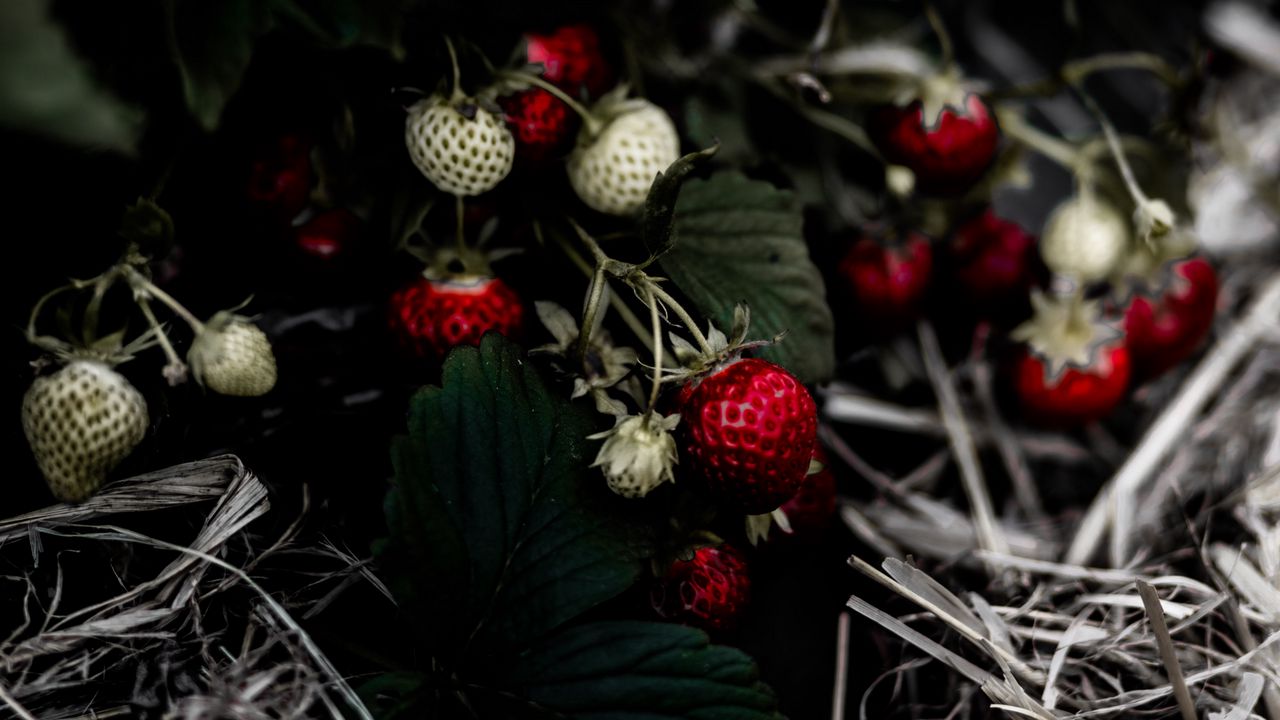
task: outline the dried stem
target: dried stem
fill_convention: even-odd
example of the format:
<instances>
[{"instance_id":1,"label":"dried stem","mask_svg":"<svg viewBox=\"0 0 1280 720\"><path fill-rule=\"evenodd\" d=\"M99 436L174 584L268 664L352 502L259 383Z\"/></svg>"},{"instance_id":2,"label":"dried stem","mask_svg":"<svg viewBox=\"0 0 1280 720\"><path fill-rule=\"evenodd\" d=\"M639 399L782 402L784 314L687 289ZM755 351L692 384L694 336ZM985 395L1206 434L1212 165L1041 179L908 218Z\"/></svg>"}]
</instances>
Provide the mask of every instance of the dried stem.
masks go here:
<instances>
[{"instance_id":1,"label":"dried stem","mask_svg":"<svg viewBox=\"0 0 1280 720\"><path fill-rule=\"evenodd\" d=\"M949 375L933 328L926 320L917 325L920 345L927 373L937 396L940 413L961 473L962 484L972 512L978 540L982 549L998 552L1008 552L1008 543L995 519L995 514L978 458L972 436L962 411L957 393Z\"/></svg>"}]
</instances>

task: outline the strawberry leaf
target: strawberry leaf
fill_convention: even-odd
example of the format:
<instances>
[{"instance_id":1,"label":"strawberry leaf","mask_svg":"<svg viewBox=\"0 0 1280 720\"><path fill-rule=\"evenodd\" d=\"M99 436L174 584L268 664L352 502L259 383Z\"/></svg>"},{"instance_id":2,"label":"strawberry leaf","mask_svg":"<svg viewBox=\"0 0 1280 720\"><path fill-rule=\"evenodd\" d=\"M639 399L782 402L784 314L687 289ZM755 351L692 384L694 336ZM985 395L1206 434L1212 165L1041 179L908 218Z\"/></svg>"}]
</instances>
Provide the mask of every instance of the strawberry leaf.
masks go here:
<instances>
[{"instance_id":1,"label":"strawberry leaf","mask_svg":"<svg viewBox=\"0 0 1280 720\"><path fill-rule=\"evenodd\" d=\"M135 150L143 119L141 111L122 102L96 81L89 66L75 51L66 33L51 17L51 3L47 0L7 0L0 4L0 125L46 136L58 140L92 148L104 148L131 155Z\"/></svg>"},{"instance_id":2,"label":"strawberry leaf","mask_svg":"<svg viewBox=\"0 0 1280 720\"><path fill-rule=\"evenodd\" d=\"M762 350L760 356L786 367L805 383L824 381L833 374L835 360L832 312L826 303L822 276L810 259L802 231L802 217L790 193L733 172L721 172L706 180L694 179L684 184L675 211L675 247L658 261L665 272L702 313L714 319L721 328L730 328L735 304L745 301L751 309L753 338L769 338L786 331L785 340Z\"/></svg>"},{"instance_id":3,"label":"strawberry leaf","mask_svg":"<svg viewBox=\"0 0 1280 720\"><path fill-rule=\"evenodd\" d=\"M556 634L522 656L520 665L511 670L508 682L537 705L572 718L604 720L642 717L651 720L686 718L720 718L736 720L762 720L778 718L773 692L758 680L757 668L749 656L734 648L712 645L703 631L674 624L632 621L603 621L573 626Z\"/></svg>"},{"instance_id":4,"label":"strawberry leaf","mask_svg":"<svg viewBox=\"0 0 1280 720\"><path fill-rule=\"evenodd\" d=\"M274 26L273 3L254 0L221 0L217 2L171 2L168 10L172 27L170 36L171 48L179 68L187 107L205 130L211 131L217 128L225 105L238 89L250 62L257 40Z\"/></svg>"},{"instance_id":5,"label":"strawberry leaf","mask_svg":"<svg viewBox=\"0 0 1280 720\"><path fill-rule=\"evenodd\" d=\"M595 430L590 415L548 390L516 345L492 333L476 348L458 348L445 361L442 387L426 387L412 401L408 433L392 450L397 481L386 502L391 537L381 553L396 596L424 626L434 657L450 666L522 649L561 624L629 588L642 570L641 558L649 554L648 536L637 523L635 509L611 494L587 466L593 455L586 436Z\"/></svg>"}]
</instances>

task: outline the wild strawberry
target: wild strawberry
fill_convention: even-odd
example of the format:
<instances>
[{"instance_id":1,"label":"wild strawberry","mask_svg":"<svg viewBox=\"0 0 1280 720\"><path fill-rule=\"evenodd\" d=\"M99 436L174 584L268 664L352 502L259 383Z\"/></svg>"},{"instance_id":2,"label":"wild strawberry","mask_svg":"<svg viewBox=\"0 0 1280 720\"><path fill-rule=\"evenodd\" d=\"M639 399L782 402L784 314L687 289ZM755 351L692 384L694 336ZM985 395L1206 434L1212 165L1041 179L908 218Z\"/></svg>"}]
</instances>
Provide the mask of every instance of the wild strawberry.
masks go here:
<instances>
[{"instance_id":1,"label":"wild strawberry","mask_svg":"<svg viewBox=\"0 0 1280 720\"><path fill-rule=\"evenodd\" d=\"M72 359L56 372L36 378L22 400L22 422L25 434L39 467L55 496L64 502L80 502L95 492L107 476L143 439L148 423L147 403L134 386L105 362L86 359Z\"/></svg>"},{"instance_id":2,"label":"wild strawberry","mask_svg":"<svg viewBox=\"0 0 1280 720\"><path fill-rule=\"evenodd\" d=\"M983 213L956 228L948 245L951 274L966 298L986 312L998 310L1011 302L1026 297L1029 289L1039 284L1043 274L1037 250L1036 238L1014 223L998 217L988 208Z\"/></svg>"},{"instance_id":3,"label":"wild strawberry","mask_svg":"<svg viewBox=\"0 0 1280 720\"><path fill-rule=\"evenodd\" d=\"M642 498L662 483L674 480L673 468L677 461L676 443L671 433L680 420L680 415L662 416L652 412L644 415L618 417L615 427L607 431L588 436L588 439L605 439L592 467L602 467L609 489L624 498Z\"/></svg>"},{"instance_id":4,"label":"wild strawberry","mask_svg":"<svg viewBox=\"0 0 1280 720\"><path fill-rule=\"evenodd\" d=\"M806 476L795 495L780 506L779 511L786 517L791 533L774 532L769 535L771 540L781 537L793 538L802 541L816 540L830 524L835 514L837 502L835 477L827 463L827 457L820 445L816 445L814 459L823 465L819 471Z\"/></svg>"},{"instance_id":5,"label":"wild strawberry","mask_svg":"<svg viewBox=\"0 0 1280 720\"><path fill-rule=\"evenodd\" d=\"M1088 189L1063 202L1053 212L1046 223L1041 243L1041 255L1046 265L1055 273L1088 282L1104 279L1114 272L1124 258L1129 245L1130 223L1115 207Z\"/></svg>"},{"instance_id":6,"label":"wild strawberry","mask_svg":"<svg viewBox=\"0 0 1280 720\"><path fill-rule=\"evenodd\" d=\"M684 455L691 474L715 500L751 515L769 513L796 494L807 473L816 443L816 407L806 388L782 367L760 359L750 358L731 361L708 376L681 387L676 399L684 428Z\"/></svg>"},{"instance_id":7,"label":"wild strawberry","mask_svg":"<svg viewBox=\"0 0 1280 720\"><path fill-rule=\"evenodd\" d=\"M604 98L591 112L601 120L590 121L579 134L577 145L569 157L567 169L572 187L585 204L600 212L622 216L633 215L641 209L657 174L666 170L679 156L679 138L670 117L659 107L643 100L623 100L619 95Z\"/></svg>"},{"instance_id":8,"label":"wild strawberry","mask_svg":"<svg viewBox=\"0 0 1280 720\"><path fill-rule=\"evenodd\" d=\"M281 137L273 148L262 151L253 161L247 185L247 194L250 202L271 212L286 221L298 215L307 205L312 183L312 171L309 157L310 145L300 136L289 134Z\"/></svg>"},{"instance_id":9,"label":"wild strawberry","mask_svg":"<svg viewBox=\"0 0 1280 720\"><path fill-rule=\"evenodd\" d=\"M546 80L563 89L576 98L583 89L589 97L599 96L612 85L613 73L601 50L597 34L590 26L579 24L557 28L549 34L531 33L526 35L526 50L528 63L540 63L543 67L542 75Z\"/></svg>"},{"instance_id":10,"label":"wild strawberry","mask_svg":"<svg viewBox=\"0 0 1280 720\"><path fill-rule=\"evenodd\" d=\"M424 276L394 293L391 299L391 324L393 330L403 344L420 357L442 360L452 347L464 344L477 345L485 333L492 330L507 336L517 335L522 328L524 308L518 296L499 278L479 275L460 275L434 279Z\"/></svg>"},{"instance_id":11,"label":"wild strawberry","mask_svg":"<svg viewBox=\"0 0 1280 720\"><path fill-rule=\"evenodd\" d=\"M1097 302L1085 302L1078 293L1062 298L1049 298L1036 289L1031 296L1035 312L1033 318L1014 330L1011 336L1028 344L1017 358L1013 379L1020 404L1029 418L1044 425L1073 426L1100 419L1109 414L1123 399L1130 375L1130 361L1123 334L1099 320Z\"/></svg>"},{"instance_id":12,"label":"wild strawberry","mask_svg":"<svg viewBox=\"0 0 1280 720\"><path fill-rule=\"evenodd\" d=\"M876 331L888 334L897 333L916 318L930 283L933 265L933 252L928 239L917 233L910 233L900 242L884 243L870 237L863 237L852 245L838 264L837 270L861 320Z\"/></svg>"},{"instance_id":13,"label":"wild strawberry","mask_svg":"<svg viewBox=\"0 0 1280 720\"><path fill-rule=\"evenodd\" d=\"M1128 348L1136 374L1144 378L1157 376L1190 356L1205 338L1213 324L1218 292L1218 280L1213 268L1204 258L1191 258L1174 263L1162 293L1157 297L1149 297L1139 294L1133 297L1125 313L1125 328Z\"/></svg>"},{"instance_id":14,"label":"wild strawberry","mask_svg":"<svg viewBox=\"0 0 1280 720\"><path fill-rule=\"evenodd\" d=\"M578 116L561 100L542 88L532 87L512 94L500 97L498 101L503 110L506 121L515 139L516 154L523 160L537 163L561 156L568 152L580 122Z\"/></svg>"},{"instance_id":15,"label":"wild strawberry","mask_svg":"<svg viewBox=\"0 0 1280 720\"><path fill-rule=\"evenodd\" d=\"M915 187L925 194L953 195L965 192L982 177L994 159L999 139L999 131L992 113L986 102L977 94L948 87L946 97L917 99L904 106L883 106L871 114L869 129L874 141L888 161L909 168L915 174Z\"/></svg>"},{"instance_id":16,"label":"wild strawberry","mask_svg":"<svg viewBox=\"0 0 1280 720\"><path fill-rule=\"evenodd\" d=\"M411 158L417 168L442 191L460 196L478 195L494 188L512 169L515 143L511 133L498 117L478 105L475 100L456 94L452 100L438 94L420 100L409 108L406 120L406 144Z\"/></svg>"},{"instance_id":17,"label":"wild strawberry","mask_svg":"<svg viewBox=\"0 0 1280 720\"><path fill-rule=\"evenodd\" d=\"M241 397L257 397L265 394L273 388L277 379L277 370L275 357L265 333L247 318L223 310L214 315L197 333L188 353L188 360L196 380L209 389L223 395Z\"/></svg>"},{"instance_id":18,"label":"wild strawberry","mask_svg":"<svg viewBox=\"0 0 1280 720\"><path fill-rule=\"evenodd\" d=\"M329 260L344 253L350 243L359 230L360 219L348 210L341 208L319 213L300 226L294 228L294 244L303 254L323 260Z\"/></svg>"},{"instance_id":19,"label":"wild strawberry","mask_svg":"<svg viewBox=\"0 0 1280 720\"><path fill-rule=\"evenodd\" d=\"M688 561L677 560L660 578L655 580L650 593L650 603L657 615L663 619L696 627L713 634L722 634L733 630L750 602L750 579L745 558L739 551L727 544L697 549Z\"/></svg>"}]
</instances>

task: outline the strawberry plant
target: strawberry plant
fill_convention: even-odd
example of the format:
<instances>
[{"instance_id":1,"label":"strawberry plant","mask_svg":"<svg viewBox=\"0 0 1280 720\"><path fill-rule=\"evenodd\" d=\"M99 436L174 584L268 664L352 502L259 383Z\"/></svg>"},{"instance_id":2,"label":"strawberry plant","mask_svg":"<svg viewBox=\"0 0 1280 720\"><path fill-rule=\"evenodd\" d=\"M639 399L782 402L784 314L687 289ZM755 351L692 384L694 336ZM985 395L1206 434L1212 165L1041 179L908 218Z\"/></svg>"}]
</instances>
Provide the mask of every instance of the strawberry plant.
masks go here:
<instances>
[{"instance_id":1,"label":"strawberry plant","mask_svg":"<svg viewBox=\"0 0 1280 720\"><path fill-rule=\"evenodd\" d=\"M1244 3L1069 3L1048 13L1007 3L704 2L546 3L414 0L99 4L14 0L0 11L0 57L12 71L0 87L0 139L18 181L7 198L14 235L9 379L14 469L0 558L13 569L0 593L0 700L18 717L719 718L1253 717L1280 711L1267 645L1280 633L1275 611L1277 513L1277 205L1275 11Z\"/></svg>"}]
</instances>

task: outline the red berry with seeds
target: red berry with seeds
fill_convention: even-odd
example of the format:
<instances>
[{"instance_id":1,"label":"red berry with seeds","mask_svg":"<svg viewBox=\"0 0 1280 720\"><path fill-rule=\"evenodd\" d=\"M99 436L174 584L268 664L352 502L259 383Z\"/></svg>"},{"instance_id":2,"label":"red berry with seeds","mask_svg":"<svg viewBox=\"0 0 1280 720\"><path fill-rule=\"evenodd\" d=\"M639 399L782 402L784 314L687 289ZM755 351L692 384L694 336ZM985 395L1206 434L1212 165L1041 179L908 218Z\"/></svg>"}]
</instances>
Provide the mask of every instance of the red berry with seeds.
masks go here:
<instances>
[{"instance_id":1,"label":"red berry with seeds","mask_svg":"<svg viewBox=\"0 0 1280 720\"><path fill-rule=\"evenodd\" d=\"M734 629L750 601L750 581L744 556L730 545L724 544L718 546L698 548L689 561L676 560L664 575L655 581L650 594L650 603L657 615L663 619L696 627L713 634L721 634Z\"/></svg>"},{"instance_id":2,"label":"red berry with seeds","mask_svg":"<svg viewBox=\"0 0 1280 720\"><path fill-rule=\"evenodd\" d=\"M1033 317L1012 332L1011 337L1025 342L1026 346L1018 357L1011 375L1017 396L1024 412L1033 421L1047 426L1068 427L1105 418L1123 400L1131 373L1130 358L1123 334L1101 319L1096 301L1086 301L1078 294L1061 297L1049 297L1037 290L1032 293Z\"/></svg>"},{"instance_id":3,"label":"red berry with seeds","mask_svg":"<svg viewBox=\"0 0 1280 720\"><path fill-rule=\"evenodd\" d=\"M481 276L461 276L444 280L422 278L395 293L391 300L391 326L401 342L421 357L439 360L457 345L478 345L483 335L492 330L507 336L518 335L522 327L524 308L518 296L501 279Z\"/></svg>"},{"instance_id":4,"label":"red berry with seeds","mask_svg":"<svg viewBox=\"0 0 1280 720\"><path fill-rule=\"evenodd\" d=\"M916 188L927 194L952 195L963 193L979 180L991 164L995 156L999 138L999 131L992 113L986 102L975 93L968 92L958 104L946 104L930 117L925 117L925 105L919 99L903 107L891 106L881 107L871 115L869 128L874 141L888 161L911 169L915 175Z\"/></svg>"},{"instance_id":5,"label":"red berry with seeds","mask_svg":"<svg viewBox=\"0 0 1280 720\"><path fill-rule=\"evenodd\" d=\"M530 33L526 34L527 60L531 63L541 63L544 69L542 75L546 80L563 89L576 98L583 89L589 97L595 97L603 93L613 85L614 73L602 53L598 36L594 29L586 25L579 24L557 28L548 34Z\"/></svg>"},{"instance_id":6,"label":"red berry with seeds","mask_svg":"<svg viewBox=\"0 0 1280 720\"><path fill-rule=\"evenodd\" d=\"M784 368L761 359L749 358L733 362L701 380L682 387L677 398L684 437L684 457L692 475L714 499L734 509L750 514L768 513L795 495L805 478L816 443L816 407L807 389Z\"/></svg>"},{"instance_id":7,"label":"red berry with seeds","mask_svg":"<svg viewBox=\"0 0 1280 720\"><path fill-rule=\"evenodd\" d=\"M295 246L305 255L326 261L343 254L358 233L360 226L360 219L346 209L336 209L319 213L302 225L295 228L293 233Z\"/></svg>"},{"instance_id":8,"label":"red berry with seeds","mask_svg":"<svg viewBox=\"0 0 1280 720\"><path fill-rule=\"evenodd\" d=\"M933 251L928 239L913 232L900 242L882 243L870 237L863 237L852 245L838 265L838 272L843 281L846 291L864 324L880 332L891 334L901 330L916 318L927 292L933 271Z\"/></svg>"},{"instance_id":9,"label":"red berry with seeds","mask_svg":"<svg viewBox=\"0 0 1280 720\"><path fill-rule=\"evenodd\" d=\"M565 155L572 148L580 123L580 118L561 100L542 88L533 87L498 99L515 141L517 157L527 161L540 162Z\"/></svg>"},{"instance_id":10,"label":"red berry with seeds","mask_svg":"<svg viewBox=\"0 0 1280 720\"><path fill-rule=\"evenodd\" d=\"M985 311L998 309L1009 302L1025 298L1030 288L1037 286L1046 273L1039 259L1036 238L1017 224L996 216L988 209L981 214L956 228L948 245L951 274L965 297Z\"/></svg>"},{"instance_id":11,"label":"red berry with seeds","mask_svg":"<svg viewBox=\"0 0 1280 720\"><path fill-rule=\"evenodd\" d=\"M1131 301L1125 315L1127 343L1136 374L1145 378L1157 376L1190 356L1199 346L1211 329L1214 319L1219 286L1217 276L1212 266L1204 258L1192 258L1177 262L1172 268L1167 285L1158 297L1136 295Z\"/></svg>"}]
</instances>

